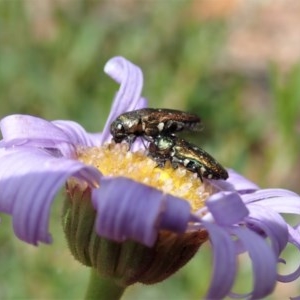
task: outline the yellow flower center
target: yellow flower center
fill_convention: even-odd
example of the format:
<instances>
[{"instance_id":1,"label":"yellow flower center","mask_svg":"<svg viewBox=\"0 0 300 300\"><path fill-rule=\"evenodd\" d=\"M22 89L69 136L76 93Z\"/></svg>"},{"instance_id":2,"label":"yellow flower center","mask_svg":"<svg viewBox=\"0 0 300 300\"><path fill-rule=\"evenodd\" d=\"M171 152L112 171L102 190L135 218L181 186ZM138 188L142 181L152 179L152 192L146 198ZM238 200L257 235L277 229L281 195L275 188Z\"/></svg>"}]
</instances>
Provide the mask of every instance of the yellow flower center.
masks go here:
<instances>
[{"instance_id":1,"label":"yellow flower center","mask_svg":"<svg viewBox=\"0 0 300 300\"><path fill-rule=\"evenodd\" d=\"M166 193L182 198L190 202L192 209L195 211L204 206L205 199L212 193L212 187L206 183L202 183L197 174L191 172L180 166L175 170L168 161L163 168L158 167L156 162L148 157L143 149L136 152L128 151L128 145L124 143L118 144L112 143L97 147L78 149L78 159L86 164L95 166L106 176L121 176L126 177L161 190Z\"/></svg>"}]
</instances>

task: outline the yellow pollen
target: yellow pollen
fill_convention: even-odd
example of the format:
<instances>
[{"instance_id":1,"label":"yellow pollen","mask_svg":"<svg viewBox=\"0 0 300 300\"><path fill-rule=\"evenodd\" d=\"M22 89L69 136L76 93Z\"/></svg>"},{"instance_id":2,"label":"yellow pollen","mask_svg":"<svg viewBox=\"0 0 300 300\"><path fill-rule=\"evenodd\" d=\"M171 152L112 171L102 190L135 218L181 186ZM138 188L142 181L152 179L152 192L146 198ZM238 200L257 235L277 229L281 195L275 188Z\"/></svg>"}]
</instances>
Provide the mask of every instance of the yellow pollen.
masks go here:
<instances>
[{"instance_id":1,"label":"yellow pollen","mask_svg":"<svg viewBox=\"0 0 300 300\"><path fill-rule=\"evenodd\" d=\"M106 144L100 147L84 148L78 149L78 159L86 164L95 166L106 176L123 176L153 187L171 195L182 198L190 202L192 209L195 211L204 206L205 199L212 193L212 189L209 184L202 183L197 174L191 172L180 166L175 170L168 161L163 168L158 167L156 162L149 158L144 150L140 150L136 152L128 151L128 145L124 143L118 144L112 143Z\"/></svg>"}]
</instances>

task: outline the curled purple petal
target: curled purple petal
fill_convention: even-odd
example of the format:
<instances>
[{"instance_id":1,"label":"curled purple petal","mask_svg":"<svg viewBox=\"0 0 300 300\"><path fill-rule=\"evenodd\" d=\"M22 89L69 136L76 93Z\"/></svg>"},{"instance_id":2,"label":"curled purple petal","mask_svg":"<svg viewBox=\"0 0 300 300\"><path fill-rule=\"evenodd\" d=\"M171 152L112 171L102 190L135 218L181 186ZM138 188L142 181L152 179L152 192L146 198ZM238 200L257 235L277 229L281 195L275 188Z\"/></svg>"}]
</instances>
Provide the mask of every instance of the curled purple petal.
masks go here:
<instances>
[{"instance_id":1,"label":"curled purple petal","mask_svg":"<svg viewBox=\"0 0 300 300\"><path fill-rule=\"evenodd\" d=\"M289 233L289 242L296 246L299 250L300 248L300 232L298 226L295 228L291 227L293 226L287 225Z\"/></svg>"},{"instance_id":2,"label":"curled purple petal","mask_svg":"<svg viewBox=\"0 0 300 300\"><path fill-rule=\"evenodd\" d=\"M77 161L54 157L43 151L38 149L17 147L19 148L12 150L1 149L0 154L0 161L1 165L0 174L0 209L1 211L12 215L14 231L19 238L27 242L35 245L39 242L47 243L51 242L51 237L48 231L49 223L50 206L56 194L70 176L73 176L85 181L91 186L95 186L99 183L101 174L98 170L90 166L85 165Z\"/></svg>"},{"instance_id":3,"label":"curled purple petal","mask_svg":"<svg viewBox=\"0 0 300 300\"><path fill-rule=\"evenodd\" d=\"M145 103L144 99L140 105L139 103L141 100L141 95L143 84L143 75L141 69L129 61L122 57L114 57L107 62L105 66L104 71L117 82L120 84L120 88L117 93L114 100L110 114L108 118L104 127L103 133L101 137L101 144L109 140L110 136L110 125L116 117L123 113L127 111L133 110L139 107Z\"/></svg>"},{"instance_id":4,"label":"curled purple petal","mask_svg":"<svg viewBox=\"0 0 300 300\"><path fill-rule=\"evenodd\" d=\"M298 250L299 252L300 248L300 234L299 230L295 229L289 225L287 225L289 233L289 242L295 246ZM300 275L300 264L295 271L291 273L286 275L282 275L278 274L277 276L277 280L283 282L290 282L296 280Z\"/></svg>"},{"instance_id":5,"label":"curled purple petal","mask_svg":"<svg viewBox=\"0 0 300 300\"><path fill-rule=\"evenodd\" d=\"M247 206L250 211L250 215L245 220L248 227L255 231L259 233L263 232L266 236L270 238L274 252L278 257L282 251L286 246L288 242L288 229L287 225L285 221L279 214L274 211L258 205L253 204Z\"/></svg>"},{"instance_id":6,"label":"curled purple petal","mask_svg":"<svg viewBox=\"0 0 300 300\"><path fill-rule=\"evenodd\" d=\"M252 259L253 277L253 289L251 293L251 299L259 299L266 296L272 292L275 286L276 282L276 266L277 262L274 253L268 245L266 241L258 235L250 230L246 228L238 227L234 227L231 231L244 245L245 248L249 254L251 261Z\"/></svg>"},{"instance_id":7,"label":"curled purple petal","mask_svg":"<svg viewBox=\"0 0 300 300\"><path fill-rule=\"evenodd\" d=\"M291 282L299 278L300 274L300 265L298 265L297 269L293 272L287 275L282 275L278 274L277 277L277 279L278 281L286 283Z\"/></svg>"},{"instance_id":8,"label":"curled purple petal","mask_svg":"<svg viewBox=\"0 0 300 300\"><path fill-rule=\"evenodd\" d=\"M166 229L173 230L177 232L184 232L187 226L189 219L189 206L186 201L174 197L170 195L164 194L153 188L136 182L127 178L119 177L117 178L103 178L99 189L93 189L92 194L92 200L97 211L96 230L99 235L117 241L122 241L128 239L132 239L142 243L150 247L155 243L159 229Z\"/></svg>"},{"instance_id":9,"label":"curled purple petal","mask_svg":"<svg viewBox=\"0 0 300 300\"><path fill-rule=\"evenodd\" d=\"M233 285L236 272L236 257L235 252L234 245L228 233L220 227L216 225L207 222L203 222L203 226L208 230L210 239L212 245L213 257L213 272L210 286L206 295L205 299L221 299L228 295Z\"/></svg>"},{"instance_id":10,"label":"curled purple petal","mask_svg":"<svg viewBox=\"0 0 300 300\"><path fill-rule=\"evenodd\" d=\"M237 193L229 192L221 192L214 194L207 199L206 205L210 212L213 216L216 223L227 226L230 225L235 224L243 220L247 216L249 212L248 210Z\"/></svg>"}]
</instances>

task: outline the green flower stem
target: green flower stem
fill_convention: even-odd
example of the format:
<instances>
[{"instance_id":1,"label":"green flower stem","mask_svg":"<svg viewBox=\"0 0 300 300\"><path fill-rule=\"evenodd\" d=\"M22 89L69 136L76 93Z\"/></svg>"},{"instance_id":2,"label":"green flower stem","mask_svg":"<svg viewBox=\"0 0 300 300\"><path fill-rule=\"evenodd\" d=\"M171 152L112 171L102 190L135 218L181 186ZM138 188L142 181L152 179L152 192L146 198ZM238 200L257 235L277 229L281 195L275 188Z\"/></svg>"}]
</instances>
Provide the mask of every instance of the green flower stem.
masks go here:
<instances>
[{"instance_id":1,"label":"green flower stem","mask_svg":"<svg viewBox=\"0 0 300 300\"><path fill-rule=\"evenodd\" d=\"M85 298L85 300L116 300L120 299L124 292L126 287L121 286L117 285L114 281L108 278L104 278L97 273L95 269L91 268L90 279L87 291Z\"/></svg>"}]
</instances>

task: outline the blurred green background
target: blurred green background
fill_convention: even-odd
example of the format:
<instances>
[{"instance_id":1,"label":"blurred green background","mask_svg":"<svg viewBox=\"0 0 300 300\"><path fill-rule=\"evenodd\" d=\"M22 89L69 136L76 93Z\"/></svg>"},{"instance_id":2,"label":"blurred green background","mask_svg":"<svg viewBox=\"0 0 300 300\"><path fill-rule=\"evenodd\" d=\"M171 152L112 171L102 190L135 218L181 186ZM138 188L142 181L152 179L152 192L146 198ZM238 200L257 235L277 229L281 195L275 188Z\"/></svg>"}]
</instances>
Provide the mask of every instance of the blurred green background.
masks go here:
<instances>
[{"instance_id":1,"label":"blurred green background","mask_svg":"<svg viewBox=\"0 0 300 300\"><path fill-rule=\"evenodd\" d=\"M152 107L166 107L196 112L203 119L204 131L188 137L210 153L226 166L237 170L263 187L281 187L300 192L299 154L300 76L299 58L300 54L300 5L295 1L270 1L208 0L126 0L120 1L72 0L0 0L0 117L15 113L32 114L48 119L71 119L81 123L88 131L101 131L109 111L112 99L118 85L103 73L103 66L108 59L117 55L122 55L141 67L145 78L144 94ZM14 237L10 218L3 215L0 233L0 299L82 299L88 279L88 270L72 259L67 249L60 225L61 196L57 198L52 210L51 226L54 242L51 246L42 245L38 248L26 245ZM168 280L155 286L134 285L126 293L124 299L200 299L207 289L212 265L209 244L205 246L190 263ZM250 266L247 257L241 257L240 275L234 290L245 291L251 287ZM299 282L279 286L269 299L280 299L299 294ZM289 270L294 270L300 260L291 249L285 254L289 259Z\"/></svg>"}]
</instances>

